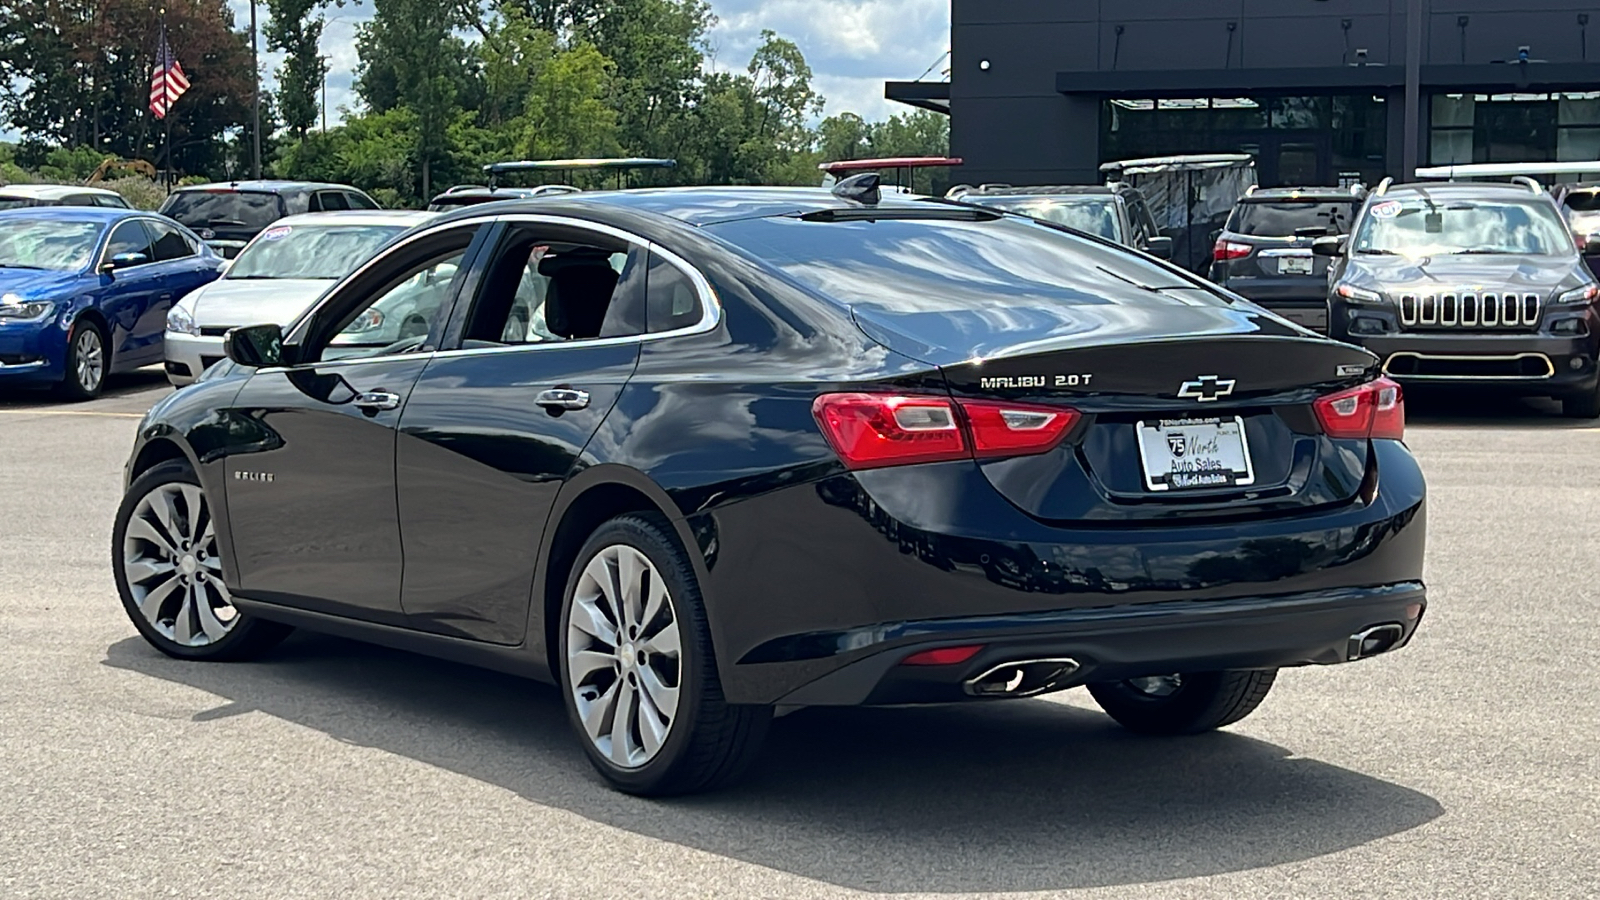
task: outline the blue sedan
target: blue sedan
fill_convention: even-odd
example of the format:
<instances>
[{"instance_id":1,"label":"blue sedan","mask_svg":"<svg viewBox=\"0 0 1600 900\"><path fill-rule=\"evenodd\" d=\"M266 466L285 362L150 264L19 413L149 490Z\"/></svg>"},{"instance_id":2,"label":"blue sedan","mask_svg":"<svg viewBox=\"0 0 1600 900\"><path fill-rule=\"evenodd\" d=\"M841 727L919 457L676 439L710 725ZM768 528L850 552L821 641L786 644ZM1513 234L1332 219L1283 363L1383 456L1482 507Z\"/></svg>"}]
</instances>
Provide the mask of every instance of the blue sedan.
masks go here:
<instances>
[{"instance_id":1,"label":"blue sedan","mask_svg":"<svg viewBox=\"0 0 1600 900\"><path fill-rule=\"evenodd\" d=\"M88 399L98 395L107 375L162 362L166 312L186 293L217 278L224 261L189 230L164 216L131 210L60 207L0 210L0 385L53 385L68 399Z\"/></svg>"}]
</instances>

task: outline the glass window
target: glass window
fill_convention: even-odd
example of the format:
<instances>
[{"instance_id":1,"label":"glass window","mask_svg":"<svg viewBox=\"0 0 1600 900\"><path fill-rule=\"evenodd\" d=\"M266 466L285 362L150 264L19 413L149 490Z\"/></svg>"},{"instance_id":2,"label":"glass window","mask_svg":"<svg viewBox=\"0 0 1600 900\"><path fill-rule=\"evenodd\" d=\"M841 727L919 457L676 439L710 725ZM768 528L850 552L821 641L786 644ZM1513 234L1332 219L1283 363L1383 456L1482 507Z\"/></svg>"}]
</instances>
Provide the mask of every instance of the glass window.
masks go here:
<instances>
[{"instance_id":1,"label":"glass window","mask_svg":"<svg viewBox=\"0 0 1600 900\"><path fill-rule=\"evenodd\" d=\"M169 197L160 210L163 214L191 228L242 227L259 229L265 227L283 215L277 194L260 192L189 190L176 192Z\"/></svg>"},{"instance_id":2,"label":"glass window","mask_svg":"<svg viewBox=\"0 0 1600 900\"><path fill-rule=\"evenodd\" d=\"M150 236L141 222L136 220L129 220L117 225L112 232L103 255L104 261L109 261L117 256L130 253L144 254L147 261L153 260L154 256Z\"/></svg>"},{"instance_id":3,"label":"glass window","mask_svg":"<svg viewBox=\"0 0 1600 900\"><path fill-rule=\"evenodd\" d=\"M343 225L278 225L265 230L238 255L225 277L229 279L338 279L352 271L404 228L398 225L347 224Z\"/></svg>"},{"instance_id":4,"label":"glass window","mask_svg":"<svg viewBox=\"0 0 1600 900\"><path fill-rule=\"evenodd\" d=\"M652 334L690 327L698 323L703 316L702 302L689 276L676 266L661 257L651 254L647 280L648 329Z\"/></svg>"},{"instance_id":5,"label":"glass window","mask_svg":"<svg viewBox=\"0 0 1600 900\"><path fill-rule=\"evenodd\" d=\"M588 240L574 228L549 231L518 227L504 239L482 280L464 335L465 341L495 344L529 344L625 336L643 333L647 326L645 304L645 252L622 241L600 236Z\"/></svg>"},{"instance_id":6,"label":"glass window","mask_svg":"<svg viewBox=\"0 0 1600 900\"><path fill-rule=\"evenodd\" d=\"M973 200L984 206L1000 209L1068 227L1115 241L1122 241L1114 196L1082 197L978 197Z\"/></svg>"},{"instance_id":7,"label":"glass window","mask_svg":"<svg viewBox=\"0 0 1600 900\"><path fill-rule=\"evenodd\" d=\"M170 225L150 220L147 224L154 238L154 260L161 261L179 259L194 256L197 250L182 233Z\"/></svg>"},{"instance_id":8,"label":"glass window","mask_svg":"<svg viewBox=\"0 0 1600 900\"><path fill-rule=\"evenodd\" d=\"M1525 202L1454 201L1431 203L1420 196L1378 201L1364 217L1354 245L1355 253L1398 254L1410 257L1429 255L1484 254L1560 255L1574 252L1572 237L1551 206L1545 203Z\"/></svg>"},{"instance_id":9,"label":"glass window","mask_svg":"<svg viewBox=\"0 0 1600 900\"><path fill-rule=\"evenodd\" d=\"M94 222L28 218L25 214L13 214L0 219L0 268L78 271L87 267L102 232L99 224Z\"/></svg>"},{"instance_id":10,"label":"glass window","mask_svg":"<svg viewBox=\"0 0 1600 900\"><path fill-rule=\"evenodd\" d=\"M121 196L111 195L98 195L93 195L93 200L96 205L109 208L129 208L127 203Z\"/></svg>"},{"instance_id":11,"label":"glass window","mask_svg":"<svg viewBox=\"0 0 1600 900\"><path fill-rule=\"evenodd\" d=\"M374 201L362 194L357 192L349 192L345 194L348 203L348 208L353 209L378 209L380 208Z\"/></svg>"},{"instance_id":12,"label":"glass window","mask_svg":"<svg viewBox=\"0 0 1600 900\"><path fill-rule=\"evenodd\" d=\"M1326 234L1347 234L1356 210L1354 200L1333 202L1323 201L1251 201L1238 204L1225 230L1238 234L1267 237L1294 237L1301 228L1322 228Z\"/></svg>"},{"instance_id":13,"label":"glass window","mask_svg":"<svg viewBox=\"0 0 1600 900\"><path fill-rule=\"evenodd\" d=\"M388 352L396 345L420 339L428 334L450 294L450 287L460 268L465 252L464 248L414 270L377 296L355 315L352 321L332 339L325 357L348 355L345 351L354 348L379 348L378 352Z\"/></svg>"},{"instance_id":14,"label":"glass window","mask_svg":"<svg viewBox=\"0 0 1600 900\"><path fill-rule=\"evenodd\" d=\"M762 257L794 278L843 303L901 313L1008 322L1008 327L1019 327L1030 308L1053 303L1076 307L1130 302L1130 286L1183 291L1186 301L1227 303L1205 282L1129 251L1020 219L985 221L883 219L872 222L818 223L780 217L709 225L707 230ZM1151 293L1152 302L1169 305L1173 299Z\"/></svg>"},{"instance_id":15,"label":"glass window","mask_svg":"<svg viewBox=\"0 0 1600 900\"><path fill-rule=\"evenodd\" d=\"M334 211L345 210L349 208L344 193L336 191L319 191L314 197L312 203L312 211Z\"/></svg>"}]
</instances>

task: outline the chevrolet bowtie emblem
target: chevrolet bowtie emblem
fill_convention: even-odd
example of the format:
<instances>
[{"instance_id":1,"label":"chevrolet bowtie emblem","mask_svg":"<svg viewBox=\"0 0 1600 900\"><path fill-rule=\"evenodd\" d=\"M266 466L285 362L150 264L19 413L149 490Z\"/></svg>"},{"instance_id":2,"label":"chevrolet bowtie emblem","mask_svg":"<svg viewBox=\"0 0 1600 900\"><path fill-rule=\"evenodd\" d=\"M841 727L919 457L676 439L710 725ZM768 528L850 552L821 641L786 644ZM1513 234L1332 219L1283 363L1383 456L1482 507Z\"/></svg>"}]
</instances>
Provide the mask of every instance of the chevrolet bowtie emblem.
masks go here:
<instances>
[{"instance_id":1,"label":"chevrolet bowtie emblem","mask_svg":"<svg viewBox=\"0 0 1600 900\"><path fill-rule=\"evenodd\" d=\"M1184 382L1177 395L1180 398L1194 399L1200 402L1212 402L1229 395L1233 392L1236 382L1232 379L1223 379L1215 375L1202 375L1191 381Z\"/></svg>"}]
</instances>

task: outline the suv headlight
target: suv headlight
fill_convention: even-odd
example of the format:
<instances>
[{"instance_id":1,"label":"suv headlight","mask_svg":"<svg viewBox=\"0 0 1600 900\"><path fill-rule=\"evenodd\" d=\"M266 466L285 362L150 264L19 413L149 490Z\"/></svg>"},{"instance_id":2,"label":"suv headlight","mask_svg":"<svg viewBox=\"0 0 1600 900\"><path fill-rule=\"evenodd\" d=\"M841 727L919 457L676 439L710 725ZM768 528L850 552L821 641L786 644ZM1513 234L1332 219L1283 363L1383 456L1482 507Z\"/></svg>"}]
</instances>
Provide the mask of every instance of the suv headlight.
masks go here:
<instances>
[{"instance_id":1,"label":"suv headlight","mask_svg":"<svg viewBox=\"0 0 1600 900\"><path fill-rule=\"evenodd\" d=\"M200 336L200 329L196 326L191 312L184 304L177 304L169 311L166 324L166 331L193 336Z\"/></svg>"},{"instance_id":2,"label":"suv headlight","mask_svg":"<svg viewBox=\"0 0 1600 900\"><path fill-rule=\"evenodd\" d=\"M1594 284L1589 284L1562 293L1556 296L1552 302L1557 305L1576 304L1586 304L1594 302L1600 295L1600 285Z\"/></svg>"},{"instance_id":3,"label":"suv headlight","mask_svg":"<svg viewBox=\"0 0 1600 900\"><path fill-rule=\"evenodd\" d=\"M1384 299L1379 293L1347 284L1342 282L1336 286L1334 291L1339 297L1352 302L1375 304L1382 303Z\"/></svg>"},{"instance_id":4,"label":"suv headlight","mask_svg":"<svg viewBox=\"0 0 1600 900\"><path fill-rule=\"evenodd\" d=\"M52 311L55 304L51 301L30 301L14 293L7 293L0 296L0 319L9 319L25 321L31 321L42 319Z\"/></svg>"}]
</instances>

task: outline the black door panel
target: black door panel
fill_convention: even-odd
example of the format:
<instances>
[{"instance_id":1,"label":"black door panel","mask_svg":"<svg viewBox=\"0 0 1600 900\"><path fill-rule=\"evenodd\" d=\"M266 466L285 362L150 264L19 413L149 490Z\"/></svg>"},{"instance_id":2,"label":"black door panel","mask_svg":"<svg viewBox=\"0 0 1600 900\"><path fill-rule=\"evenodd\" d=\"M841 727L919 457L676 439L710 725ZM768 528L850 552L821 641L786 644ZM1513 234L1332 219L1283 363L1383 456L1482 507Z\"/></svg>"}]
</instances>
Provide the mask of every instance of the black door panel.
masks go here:
<instances>
[{"instance_id":1,"label":"black door panel","mask_svg":"<svg viewBox=\"0 0 1600 900\"><path fill-rule=\"evenodd\" d=\"M428 361L428 356L396 356L381 359L327 363L290 370L254 374L236 399L236 414L256 419L275 439L234 449L227 462L227 492L241 594L319 611L399 624L402 553L397 518L394 469L396 429L406 397Z\"/></svg>"},{"instance_id":2,"label":"black door panel","mask_svg":"<svg viewBox=\"0 0 1600 900\"><path fill-rule=\"evenodd\" d=\"M406 569L401 603L414 628L495 643L516 644L523 640L540 542L548 515L564 479L582 463L582 452L635 369L640 345L632 340L620 343L550 345L438 354L413 390L402 420L397 456L400 528L404 538ZM562 395L566 405L539 406L541 395L558 389L575 393Z\"/></svg>"}]
</instances>

